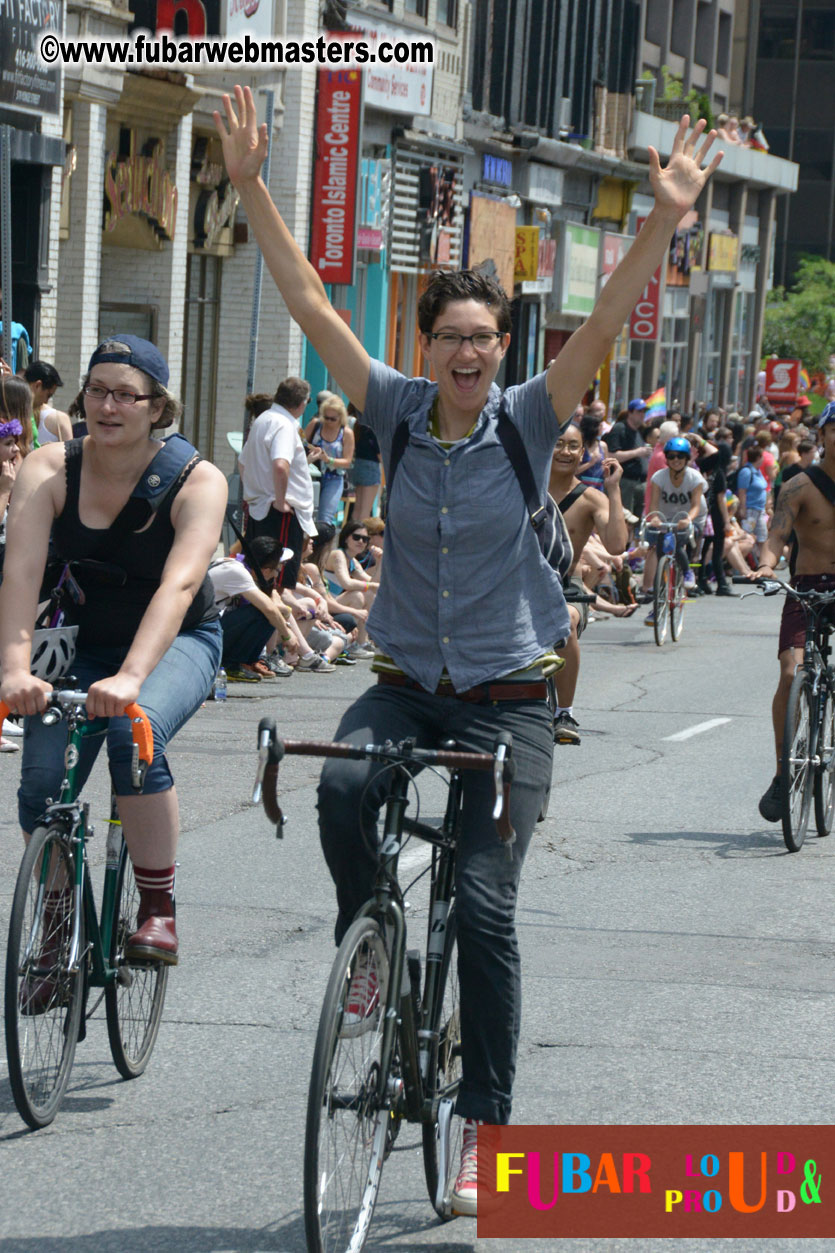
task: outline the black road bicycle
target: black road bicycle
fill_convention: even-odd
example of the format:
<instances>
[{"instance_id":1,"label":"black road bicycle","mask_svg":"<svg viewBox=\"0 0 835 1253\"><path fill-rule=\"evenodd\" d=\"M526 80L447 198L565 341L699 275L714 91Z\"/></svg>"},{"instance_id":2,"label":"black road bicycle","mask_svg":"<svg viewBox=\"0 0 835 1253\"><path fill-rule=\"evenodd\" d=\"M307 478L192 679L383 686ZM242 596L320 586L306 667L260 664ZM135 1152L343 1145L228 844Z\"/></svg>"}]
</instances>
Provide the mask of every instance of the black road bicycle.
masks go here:
<instances>
[{"instance_id":1,"label":"black road bicycle","mask_svg":"<svg viewBox=\"0 0 835 1253\"><path fill-rule=\"evenodd\" d=\"M258 726L259 766L254 796L282 835L283 820L276 793L278 765L285 753L378 761L388 769L390 778L374 893L352 922L336 954L320 1015L308 1098L304 1162L304 1206L307 1246L311 1253L359 1253L366 1241L379 1189L382 1170L403 1121L421 1124L425 1176L430 1199L440 1218L453 1217L451 1196L461 1147L452 1134L452 1115L460 1081L461 1065L454 888L456 850L461 821L464 771L492 771L495 794L493 814L499 837L509 844L516 837L508 817L513 768L511 735L498 736L493 754L458 752L452 742L436 750L417 749L413 741L362 746L328 742L279 740L273 721L264 718ZM398 858L409 835L431 844L429 913L424 964L419 951L407 948L404 893L398 881ZM447 768L449 775L445 816L439 828L406 816L414 775L423 768ZM357 987L370 982L376 990L357 1013Z\"/></svg>"},{"instance_id":2,"label":"black road bicycle","mask_svg":"<svg viewBox=\"0 0 835 1253\"><path fill-rule=\"evenodd\" d=\"M798 666L790 690L785 718L781 764L782 792L782 825L784 841L789 852L798 852L804 843L813 801L817 835L823 838L830 833L835 815L835 671L830 663L830 638L835 627L830 618L831 607L835 604L835 591L801 590L773 579L759 578L752 585L766 596L782 593L799 601L806 619L806 635L803 660ZM744 576L734 576L734 583L751 584Z\"/></svg>"}]
</instances>

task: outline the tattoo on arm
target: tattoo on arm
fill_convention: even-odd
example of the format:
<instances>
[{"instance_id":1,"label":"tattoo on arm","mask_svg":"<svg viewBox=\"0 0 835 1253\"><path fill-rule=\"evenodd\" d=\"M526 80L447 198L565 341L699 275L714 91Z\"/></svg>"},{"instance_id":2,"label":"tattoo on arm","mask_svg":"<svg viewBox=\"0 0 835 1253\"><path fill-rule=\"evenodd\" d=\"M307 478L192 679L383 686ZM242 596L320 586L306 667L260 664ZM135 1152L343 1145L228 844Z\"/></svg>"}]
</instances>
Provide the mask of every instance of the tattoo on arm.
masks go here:
<instances>
[{"instance_id":1,"label":"tattoo on arm","mask_svg":"<svg viewBox=\"0 0 835 1253\"><path fill-rule=\"evenodd\" d=\"M790 535L795 526L800 503L798 496L804 485L790 481L780 492L777 507L772 519L771 531L782 539L784 543L788 541Z\"/></svg>"}]
</instances>

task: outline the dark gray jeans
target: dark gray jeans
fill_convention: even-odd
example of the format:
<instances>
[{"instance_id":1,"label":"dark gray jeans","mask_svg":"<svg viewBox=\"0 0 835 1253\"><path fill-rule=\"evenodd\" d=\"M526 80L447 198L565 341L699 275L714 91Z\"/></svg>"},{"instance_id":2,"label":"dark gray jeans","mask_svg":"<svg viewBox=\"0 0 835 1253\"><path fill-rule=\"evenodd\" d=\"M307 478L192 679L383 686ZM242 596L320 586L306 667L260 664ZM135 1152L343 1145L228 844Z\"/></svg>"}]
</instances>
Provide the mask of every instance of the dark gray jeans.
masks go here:
<instances>
[{"instance_id":1,"label":"dark gray jeans","mask_svg":"<svg viewBox=\"0 0 835 1253\"><path fill-rule=\"evenodd\" d=\"M456 1111L461 1116L497 1124L509 1122L521 1013L520 962L514 922L519 875L531 836L550 784L553 747L552 718L544 701L470 703L383 684L369 689L344 715L335 738L363 744L414 736L419 747L436 747L444 739L453 739L462 751L491 751L498 731L507 730L513 734L516 771L511 800L511 817L518 836L509 855L498 837L492 815L492 776L480 773L466 776L461 835L456 866L456 903L462 1031L462 1081ZM373 831L389 782L380 764L361 761L328 760L323 768L318 796L320 835L326 860L337 889L338 915L335 937L338 944L358 910L372 894L376 863L361 837L360 818L365 829Z\"/></svg>"}]
</instances>

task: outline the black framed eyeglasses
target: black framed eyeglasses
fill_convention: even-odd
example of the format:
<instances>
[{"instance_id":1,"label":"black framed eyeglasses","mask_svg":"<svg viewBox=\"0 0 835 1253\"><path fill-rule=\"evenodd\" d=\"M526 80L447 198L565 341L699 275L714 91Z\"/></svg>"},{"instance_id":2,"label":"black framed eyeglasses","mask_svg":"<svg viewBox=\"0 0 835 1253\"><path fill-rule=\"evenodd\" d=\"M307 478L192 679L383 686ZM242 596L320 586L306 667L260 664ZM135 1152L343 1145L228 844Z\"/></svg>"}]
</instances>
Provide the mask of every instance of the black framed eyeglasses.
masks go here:
<instances>
[{"instance_id":1,"label":"black framed eyeglasses","mask_svg":"<svg viewBox=\"0 0 835 1253\"><path fill-rule=\"evenodd\" d=\"M98 385L89 384L82 389L85 396L91 399L103 401L111 394L116 403L127 406L133 405L139 401L156 398L151 394L138 394L130 390L122 389L113 389Z\"/></svg>"},{"instance_id":2,"label":"black framed eyeglasses","mask_svg":"<svg viewBox=\"0 0 835 1253\"><path fill-rule=\"evenodd\" d=\"M430 333L429 338L434 339L442 348L451 349L457 349L466 341L470 342L476 350L484 352L493 348L497 342L503 338L505 332L497 331L484 331L469 335L463 335L458 333L448 332Z\"/></svg>"}]
</instances>

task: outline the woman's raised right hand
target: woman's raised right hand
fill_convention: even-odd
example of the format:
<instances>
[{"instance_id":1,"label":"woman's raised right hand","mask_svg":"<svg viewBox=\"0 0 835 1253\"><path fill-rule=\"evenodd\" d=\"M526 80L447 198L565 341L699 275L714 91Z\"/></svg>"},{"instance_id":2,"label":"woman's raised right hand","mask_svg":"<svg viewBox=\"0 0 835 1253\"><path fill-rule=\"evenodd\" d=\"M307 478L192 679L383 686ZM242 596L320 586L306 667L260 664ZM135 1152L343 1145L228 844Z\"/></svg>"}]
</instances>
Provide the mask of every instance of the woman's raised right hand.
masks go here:
<instances>
[{"instance_id":1,"label":"woman's raised right hand","mask_svg":"<svg viewBox=\"0 0 835 1253\"><path fill-rule=\"evenodd\" d=\"M267 123L258 124L254 98L249 87L242 88L237 84L234 89L234 105L229 95L222 96L226 119L225 125L218 111L213 112L215 126L221 140L226 168L233 185L240 187L242 183L257 179L266 156L268 141Z\"/></svg>"}]
</instances>

